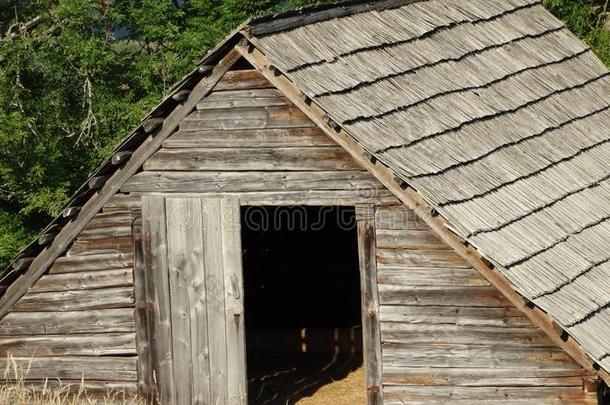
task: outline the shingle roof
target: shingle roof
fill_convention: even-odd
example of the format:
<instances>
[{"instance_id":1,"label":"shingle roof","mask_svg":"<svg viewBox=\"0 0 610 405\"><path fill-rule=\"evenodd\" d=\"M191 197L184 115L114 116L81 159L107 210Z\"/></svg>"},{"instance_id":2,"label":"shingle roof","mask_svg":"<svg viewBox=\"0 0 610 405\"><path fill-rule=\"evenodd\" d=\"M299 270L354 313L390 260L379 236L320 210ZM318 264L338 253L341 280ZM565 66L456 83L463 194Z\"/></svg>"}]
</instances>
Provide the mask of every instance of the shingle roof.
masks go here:
<instances>
[{"instance_id":1,"label":"shingle roof","mask_svg":"<svg viewBox=\"0 0 610 405\"><path fill-rule=\"evenodd\" d=\"M469 241L511 281L515 289L547 312L573 336L606 370L610 370L610 73L593 53L535 0L430 0L405 2L389 2L372 10L364 7L307 20L307 13L277 17L270 28L268 20L254 20L251 25L256 45L277 68L380 161L396 173L443 215L456 233Z\"/></svg>"}]
</instances>

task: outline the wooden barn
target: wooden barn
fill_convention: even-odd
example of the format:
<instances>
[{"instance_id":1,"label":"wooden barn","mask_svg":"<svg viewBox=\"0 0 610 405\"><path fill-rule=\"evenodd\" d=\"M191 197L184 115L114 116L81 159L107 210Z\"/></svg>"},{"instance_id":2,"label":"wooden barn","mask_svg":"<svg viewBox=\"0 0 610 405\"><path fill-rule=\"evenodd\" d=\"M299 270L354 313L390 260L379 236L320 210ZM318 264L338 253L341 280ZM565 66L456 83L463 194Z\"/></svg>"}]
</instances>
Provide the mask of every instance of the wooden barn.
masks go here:
<instances>
[{"instance_id":1,"label":"wooden barn","mask_svg":"<svg viewBox=\"0 0 610 405\"><path fill-rule=\"evenodd\" d=\"M0 349L3 367L24 367L26 385L35 389L61 382L94 394L116 389L168 404L260 404L264 396L289 403L324 385L324 372L336 367L330 381L363 366L362 399L370 404L602 404L610 375L610 73L593 53L535 0L387 0L314 7L246 22L203 60L111 155L75 194L63 211L3 274L0 304Z\"/></svg>"}]
</instances>

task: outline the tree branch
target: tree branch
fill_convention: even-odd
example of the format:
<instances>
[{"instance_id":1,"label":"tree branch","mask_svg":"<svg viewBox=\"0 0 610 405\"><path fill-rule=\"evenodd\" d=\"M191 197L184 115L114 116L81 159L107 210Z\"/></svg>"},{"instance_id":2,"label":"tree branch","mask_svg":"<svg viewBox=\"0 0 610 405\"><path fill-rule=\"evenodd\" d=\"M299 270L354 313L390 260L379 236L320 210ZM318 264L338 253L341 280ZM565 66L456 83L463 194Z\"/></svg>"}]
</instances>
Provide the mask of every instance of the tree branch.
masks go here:
<instances>
[{"instance_id":1,"label":"tree branch","mask_svg":"<svg viewBox=\"0 0 610 405\"><path fill-rule=\"evenodd\" d=\"M30 30L34 28L44 21L47 17L39 15L28 21L24 23L20 23L17 21L9 27L2 40L10 40L14 39L19 36L23 36L25 34Z\"/></svg>"},{"instance_id":2,"label":"tree branch","mask_svg":"<svg viewBox=\"0 0 610 405\"><path fill-rule=\"evenodd\" d=\"M87 76L85 79L83 86L83 92L85 96L85 100L83 102L83 107L87 106L87 114L85 118L81 124L81 130L76 142L77 145L83 138L89 136L93 127L97 125L97 120L93 111L93 100L92 84L90 78Z\"/></svg>"}]
</instances>

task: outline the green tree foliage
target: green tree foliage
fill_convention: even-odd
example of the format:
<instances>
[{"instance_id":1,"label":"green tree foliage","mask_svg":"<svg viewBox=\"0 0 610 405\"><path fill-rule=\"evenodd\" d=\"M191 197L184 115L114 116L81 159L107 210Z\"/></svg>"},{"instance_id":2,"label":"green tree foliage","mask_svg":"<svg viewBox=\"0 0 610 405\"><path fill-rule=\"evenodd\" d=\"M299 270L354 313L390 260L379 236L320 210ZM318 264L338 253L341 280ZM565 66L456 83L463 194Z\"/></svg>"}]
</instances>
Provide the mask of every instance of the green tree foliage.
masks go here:
<instances>
[{"instance_id":1,"label":"green tree foliage","mask_svg":"<svg viewBox=\"0 0 610 405\"><path fill-rule=\"evenodd\" d=\"M559 18L563 20L571 31L588 43L602 61L608 66L610 66L610 32L606 27L608 22L606 13L610 11L608 0L585 1L581 0L543 0L543 5Z\"/></svg>"},{"instance_id":2,"label":"green tree foliage","mask_svg":"<svg viewBox=\"0 0 610 405\"><path fill-rule=\"evenodd\" d=\"M310 4L316 0L0 0L0 269L4 266L59 209L88 174L161 98L166 91L231 30L250 16L281 11ZM545 0L545 4L556 14L567 21L571 29L589 42L606 62L610 63L608 33L599 29L598 11L577 0Z\"/></svg>"}]
</instances>

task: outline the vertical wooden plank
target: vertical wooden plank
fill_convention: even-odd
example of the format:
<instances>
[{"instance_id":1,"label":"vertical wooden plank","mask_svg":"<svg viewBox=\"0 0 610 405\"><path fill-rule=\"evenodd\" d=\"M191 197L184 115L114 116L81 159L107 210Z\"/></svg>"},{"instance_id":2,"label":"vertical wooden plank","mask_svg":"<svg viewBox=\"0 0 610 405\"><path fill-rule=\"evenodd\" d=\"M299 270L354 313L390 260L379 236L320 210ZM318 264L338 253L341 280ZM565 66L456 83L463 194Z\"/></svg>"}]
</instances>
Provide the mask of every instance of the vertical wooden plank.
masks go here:
<instances>
[{"instance_id":1,"label":"vertical wooden plank","mask_svg":"<svg viewBox=\"0 0 610 405\"><path fill-rule=\"evenodd\" d=\"M202 271L201 210L201 203L199 199L186 197L166 198L166 207L168 258L170 292L173 354L174 362L173 366L176 391L176 404L188 404L192 402L193 396L193 367L191 333L191 301L192 295L189 291L190 281L196 273Z\"/></svg>"},{"instance_id":2,"label":"vertical wooden plank","mask_svg":"<svg viewBox=\"0 0 610 405\"><path fill-rule=\"evenodd\" d=\"M209 351L207 303L208 297L206 291L204 253L203 214L204 216L202 200L198 198L197 203L193 208L197 211L193 215L197 217L196 225L189 230L189 236L194 242L195 249L192 254L197 265L196 270L192 272L188 285L188 299L190 303L190 320L191 328L190 332L191 346L192 378L193 378L192 399L192 404L206 404L211 403L211 371L209 361Z\"/></svg>"},{"instance_id":3,"label":"vertical wooden plank","mask_svg":"<svg viewBox=\"0 0 610 405\"><path fill-rule=\"evenodd\" d=\"M205 274L205 288L207 311L210 378L211 397L210 404L217 405L228 404L228 372L226 338L225 311L225 289L223 263L220 204L220 199L202 199L203 223L203 250Z\"/></svg>"},{"instance_id":4,"label":"vertical wooden plank","mask_svg":"<svg viewBox=\"0 0 610 405\"><path fill-rule=\"evenodd\" d=\"M382 381L381 342L379 318L379 304L377 283L375 224L375 206L357 206L356 210L358 234L358 242L361 288L363 334L363 351L368 404L383 404L382 389Z\"/></svg>"},{"instance_id":5,"label":"vertical wooden plank","mask_svg":"<svg viewBox=\"0 0 610 405\"><path fill-rule=\"evenodd\" d=\"M227 363L228 369L228 391L230 404L247 404L247 396L245 338L245 332L243 292L243 277L241 235L240 205L238 199L222 199L220 203L220 218L221 222L225 294L226 326Z\"/></svg>"},{"instance_id":6,"label":"vertical wooden plank","mask_svg":"<svg viewBox=\"0 0 610 405\"><path fill-rule=\"evenodd\" d=\"M147 286L146 277L146 267L144 261L142 217L137 217L132 226L132 234L134 242L134 266L135 314L136 344L138 356L138 387L139 395L143 396L147 401L151 401L156 395L156 388L154 383L150 343L151 339L149 323L148 299L146 290Z\"/></svg>"},{"instance_id":7,"label":"vertical wooden plank","mask_svg":"<svg viewBox=\"0 0 610 405\"><path fill-rule=\"evenodd\" d=\"M154 377L158 386L160 402L164 404L174 404L175 389L173 371L171 320L167 255L167 236L165 212L165 201L164 197L148 196L143 196L142 201L144 241L144 260L147 271L151 277L146 279L149 305L152 309L153 320L151 324L151 333L152 341L151 348Z\"/></svg>"}]
</instances>

